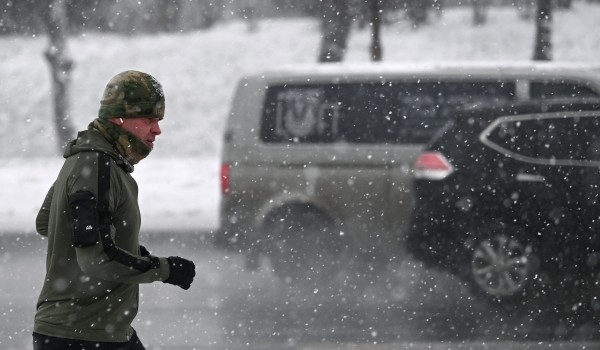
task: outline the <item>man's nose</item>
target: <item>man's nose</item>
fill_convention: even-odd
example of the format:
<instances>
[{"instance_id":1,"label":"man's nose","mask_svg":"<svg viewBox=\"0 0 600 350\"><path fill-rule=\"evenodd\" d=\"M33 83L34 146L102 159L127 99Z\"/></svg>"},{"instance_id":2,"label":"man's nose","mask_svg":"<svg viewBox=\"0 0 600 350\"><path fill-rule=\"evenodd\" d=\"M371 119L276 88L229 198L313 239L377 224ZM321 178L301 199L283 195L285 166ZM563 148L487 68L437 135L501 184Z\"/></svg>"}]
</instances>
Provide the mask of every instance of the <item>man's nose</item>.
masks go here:
<instances>
[{"instance_id":1,"label":"man's nose","mask_svg":"<svg viewBox=\"0 0 600 350\"><path fill-rule=\"evenodd\" d=\"M155 135L160 135L162 132L160 127L157 121L153 126L152 131Z\"/></svg>"}]
</instances>

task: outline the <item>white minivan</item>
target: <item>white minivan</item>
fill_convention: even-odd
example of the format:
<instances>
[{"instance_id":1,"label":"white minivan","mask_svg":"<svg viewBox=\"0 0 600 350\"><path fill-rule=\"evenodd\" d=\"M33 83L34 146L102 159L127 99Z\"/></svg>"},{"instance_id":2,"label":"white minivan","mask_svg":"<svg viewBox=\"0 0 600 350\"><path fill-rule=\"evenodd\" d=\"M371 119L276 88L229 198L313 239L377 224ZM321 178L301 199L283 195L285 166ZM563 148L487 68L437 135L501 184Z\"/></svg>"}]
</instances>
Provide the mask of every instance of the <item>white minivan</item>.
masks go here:
<instances>
[{"instance_id":1,"label":"white minivan","mask_svg":"<svg viewBox=\"0 0 600 350\"><path fill-rule=\"evenodd\" d=\"M341 267L353 263L384 263L404 258L403 242L412 205L412 162L426 144L455 112L465 108L523 101L571 98L597 98L600 94L600 66L551 63L456 62L444 63L390 65L382 64L349 65L345 64L322 64L276 69L245 77L239 83L227 122L222 156L220 228L215 237L215 245L247 253L248 267L258 267L260 262L269 261L274 274L288 281L328 279Z\"/></svg>"}]
</instances>

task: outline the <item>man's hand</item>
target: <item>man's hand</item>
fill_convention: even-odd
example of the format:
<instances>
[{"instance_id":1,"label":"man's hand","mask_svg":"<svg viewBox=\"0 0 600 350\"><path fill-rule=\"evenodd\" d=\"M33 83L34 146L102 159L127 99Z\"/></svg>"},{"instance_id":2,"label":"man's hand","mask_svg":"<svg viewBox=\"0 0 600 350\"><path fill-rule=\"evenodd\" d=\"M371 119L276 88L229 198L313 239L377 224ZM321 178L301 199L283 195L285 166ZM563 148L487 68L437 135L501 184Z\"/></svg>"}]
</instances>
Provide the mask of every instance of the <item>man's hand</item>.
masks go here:
<instances>
[{"instance_id":1,"label":"man's hand","mask_svg":"<svg viewBox=\"0 0 600 350\"><path fill-rule=\"evenodd\" d=\"M194 278L195 274L195 266L193 262L189 260L180 257L174 256L166 258L169 264L169 271L170 269L169 277L163 282L179 286L185 290L189 289Z\"/></svg>"}]
</instances>

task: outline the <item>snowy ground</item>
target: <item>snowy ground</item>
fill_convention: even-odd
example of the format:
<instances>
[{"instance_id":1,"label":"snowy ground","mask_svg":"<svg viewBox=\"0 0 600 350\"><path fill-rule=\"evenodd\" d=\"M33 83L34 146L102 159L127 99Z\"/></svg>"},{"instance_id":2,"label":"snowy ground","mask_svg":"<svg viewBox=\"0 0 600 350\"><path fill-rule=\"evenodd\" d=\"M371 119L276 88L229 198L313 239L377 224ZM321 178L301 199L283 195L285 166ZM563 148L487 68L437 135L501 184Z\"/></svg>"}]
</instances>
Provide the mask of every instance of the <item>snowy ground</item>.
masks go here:
<instances>
[{"instance_id":1,"label":"snowy ground","mask_svg":"<svg viewBox=\"0 0 600 350\"><path fill-rule=\"evenodd\" d=\"M377 272L375 278L351 277L343 283L318 286L287 285L275 277L265 260L261 270L252 273L244 270L244 259L238 254L229 254L215 249L200 237L192 235L142 236L142 242L156 254L169 256L177 254L193 260L196 266L197 275L191 288L186 291L171 285L160 283L140 285L140 311L133 324L148 350L274 350L278 349L299 350L480 350L557 349L566 350L599 349L600 344L597 324L573 314L557 315L549 308L514 314L501 313L471 297L455 278L433 271L426 270L408 261L384 271ZM46 241L31 235L18 237L0 236L0 275L11 283L0 283L0 350L31 350L31 334L36 300L43 280Z\"/></svg>"},{"instance_id":2,"label":"snowy ground","mask_svg":"<svg viewBox=\"0 0 600 350\"><path fill-rule=\"evenodd\" d=\"M71 104L73 124L82 130L96 114L101 93L108 79L118 72L127 69L138 69L152 73L163 83L167 97L167 116L162 125L163 133L158 139L155 152L137 168L134 174L139 183L144 229L203 230L216 228L218 220L218 171L224 123L236 81L243 75L281 64L315 62L319 42L318 22L310 19L282 19L262 21L257 32L248 33L243 22L228 22L208 31L180 34L126 37L95 33L86 33L69 40L69 47L75 62L72 78ZM51 117L49 71L42 55L47 43L45 37L9 37L0 37L0 157L0 177L5 185L0 187L0 231L31 232L36 212L61 163L55 141ZM471 26L472 13L468 8L448 9L439 20L419 30L412 30L406 20L384 27L382 33L384 62L397 62L444 60L528 60L532 55L534 24L520 19L515 8L491 8L488 25L479 28ZM574 61L597 62L600 55L600 5L575 0L572 11L556 11L554 19L553 56L556 61ZM352 31L345 61L368 63L369 34L365 31Z\"/></svg>"}]
</instances>

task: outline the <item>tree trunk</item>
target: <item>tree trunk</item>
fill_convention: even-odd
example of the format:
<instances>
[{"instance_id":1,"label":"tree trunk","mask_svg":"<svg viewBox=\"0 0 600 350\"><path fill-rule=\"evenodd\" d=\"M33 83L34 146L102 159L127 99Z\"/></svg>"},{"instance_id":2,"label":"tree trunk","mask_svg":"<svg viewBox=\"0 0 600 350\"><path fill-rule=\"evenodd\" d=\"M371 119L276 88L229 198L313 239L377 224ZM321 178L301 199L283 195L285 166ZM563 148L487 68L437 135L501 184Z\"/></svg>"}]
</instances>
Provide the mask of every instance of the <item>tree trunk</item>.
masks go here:
<instances>
[{"instance_id":1,"label":"tree trunk","mask_svg":"<svg viewBox=\"0 0 600 350\"><path fill-rule=\"evenodd\" d=\"M223 16L223 0L217 0L219 1L204 2L200 2L201 6L201 13L202 15L200 27L202 29L208 29L214 26ZM165 1L161 0L159 1Z\"/></svg>"},{"instance_id":2,"label":"tree trunk","mask_svg":"<svg viewBox=\"0 0 600 350\"><path fill-rule=\"evenodd\" d=\"M256 32L258 30L257 9L258 4L257 4L256 0L245 0L242 4L240 10L242 15L242 19L247 22L247 31L250 33Z\"/></svg>"},{"instance_id":3,"label":"tree trunk","mask_svg":"<svg viewBox=\"0 0 600 350\"><path fill-rule=\"evenodd\" d=\"M323 2L322 21L322 36L321 45L318 62L339 62L343 60L346 48L352 21L350 13L349 2L346 0L329 0Z\"/></svg>"},{"instance_id":4,"label":"tree trunk","mask_svg":"<svg viewBox=\"0 0 600 350\"><path fill-rule=\"evenodd\" d=\"M487 20L487 6L488 8L487 0L471 0L473 8L473 25L476 26L480 26L485 24Z\"/></svg>"},{"instance_id":5,"label":"tree trunk","mask_svg":"<svg viewBox=\"0 0 600 350\"><path fill-rule=\"evenodd\" d=\"M413 29L417 29L421 26L427 23L428 19L428 5L430 5L430 1L426 0L406 0L407 11L407 15L411 22Z\"/></svg>"},{"instance_id":6,"label":"tree trunk","mask_svg":"<svg viewBox=\"0 0 600 350\"><path fill-rule=\"evenodd\" d=\"M157 2L157 13L156 26L153 31L160 32L171 32L176 31L180 27L178 21L179 18L178 13L180 9L179 1L174 0L165 1L161 0Z\"/></svg>"},{"instance_id":7,"label":"tree trunk","mask_svg":"<svg viewBox=\"0 0 600 350\"><path fill-rule=\"evenodd\" d=\"M381 11L381 5L380 0L371 0L371 20L372 32L371 53L371 57L372 61L382 61L382 50L380 37L381 21L382 14Z\"/></svg>"},{"instance_id":8,"label":"tree trunk","mask_svg":"<svg viewBox=\"0 0 600 350\"><path fill-rule=\"evenodd\" d=\"M433 4L432 6L438 18L439 18L443 15L444 9L444 1L446 0L433 0Z\"/></svg>"},{"instance_id":9,"label":"tree trunk","mask_svg":"<svg viewBox=\"0 0 600 350\"><path fill-rule=\"evenodd\" d=\"M567 9L571 9L572 7L572 0L558 0L557 2L557 6L560 8Z\"/></svg>"},{"instance_id":10,"label":"tree trunk","mask_svg":"<svg viewBox=\"0 0 600 350\"><path fill-rule=\"evenodd\" d=\"M45 52L45 56L50 66L52 82L52 90L54 109L54 122L58 138L57 139L59 150L61 153L66 143L75 136L75 130L70 119L69 108L70 73L73 66L73 60L68 56L67 49L67 35L68 21L66 9L67 4L65 0L53 0L51 6L47 9L48 13L42 13L43 22L46 27L49 39L48 47Z\"/></svg>"},{"instance_id":11,"label":"tree trunk","mask_svg":"<svg viewBox=\"0 0 600 350\"><path fill-rule=\"evenodd\" d=\"M524 20L529 20L534 17L533 16L534 9L536 0L519 0L517 8L519 12L519 17L523 19Z\"/></svg>"},{"instance_id":12,"label":"tree trunk","mask_svg":"<svg viewBox=\"0 0 600 350\"><path fill-rule=\"evenodd\" d=\"M537 0L536 23L536 34L533 60L543 60L547 61L551 60L552 52L551 38L552 24L552 0Z\"/></svg>"}]
</instances>

